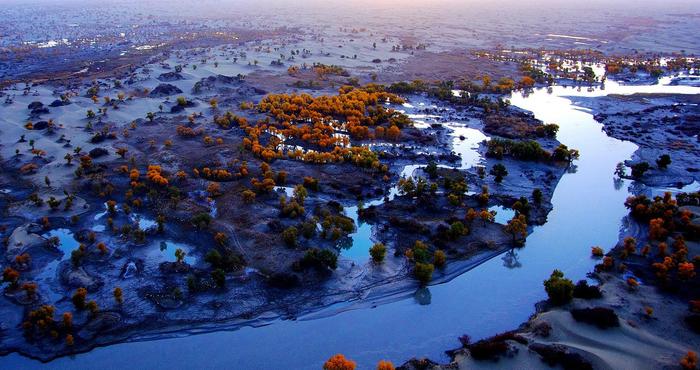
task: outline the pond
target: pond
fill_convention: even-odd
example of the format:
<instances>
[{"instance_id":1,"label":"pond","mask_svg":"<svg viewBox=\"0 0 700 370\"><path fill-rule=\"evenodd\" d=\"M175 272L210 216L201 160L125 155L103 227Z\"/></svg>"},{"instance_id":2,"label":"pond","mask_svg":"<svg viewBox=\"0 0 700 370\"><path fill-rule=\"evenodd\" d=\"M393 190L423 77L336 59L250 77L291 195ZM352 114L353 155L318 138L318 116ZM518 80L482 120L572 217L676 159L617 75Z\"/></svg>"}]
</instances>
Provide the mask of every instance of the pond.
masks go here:
<instances>
[{"instance_id":1,"label":"pond","mask_svg":"<svg viewBox=\"0 0 700 370\"><path fill-rule=\"evenodd\" d=\"M51 283L57 280L58 266L62 261L70 259L72 251L78 249L80 243L75 239L72 231L64 228L60 228L51 230L41 236L48 238L58 238L58 243L56 246L62 254L61 256L49 262L46 266L42 268L40 273L36 277L37 282L42 286L47 287L48 298L52 301L56 301L62 298L64 293L55 289L54 290L55 284Z\"/></svg>"}]
</instances>

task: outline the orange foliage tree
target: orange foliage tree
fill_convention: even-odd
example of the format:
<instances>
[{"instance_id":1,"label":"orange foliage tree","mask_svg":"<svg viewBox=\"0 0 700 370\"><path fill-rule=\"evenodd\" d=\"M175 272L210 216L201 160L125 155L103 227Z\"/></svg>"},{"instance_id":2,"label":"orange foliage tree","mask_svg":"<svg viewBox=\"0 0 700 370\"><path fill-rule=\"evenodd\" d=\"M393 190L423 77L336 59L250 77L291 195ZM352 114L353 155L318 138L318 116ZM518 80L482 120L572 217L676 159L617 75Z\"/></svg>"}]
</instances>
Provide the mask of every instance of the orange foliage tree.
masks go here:
<instances>
[{"instance_id":1,"label":"orange foliage tree","mask_svg":"<svg viewBox=\"0 0 700 370\"><path fill-rule=\"evenodd\" d=\"M356 363L348 359L342 354L336 354L326 361L323 366L323 370L354 370L356 367Z\"/></svg>"},{"instance_id":2,"label":"orange foliage tree","mask_svg":"<svg viewBox=\"0 0 700 370\"><path fill-rule=\"evenodd\" d=\"M158 165L148 165L147 178L152 182L157 185L163 186L167 186L169 182L167 178L163 176L161 167Z\"/></svg>"}]
</instances>

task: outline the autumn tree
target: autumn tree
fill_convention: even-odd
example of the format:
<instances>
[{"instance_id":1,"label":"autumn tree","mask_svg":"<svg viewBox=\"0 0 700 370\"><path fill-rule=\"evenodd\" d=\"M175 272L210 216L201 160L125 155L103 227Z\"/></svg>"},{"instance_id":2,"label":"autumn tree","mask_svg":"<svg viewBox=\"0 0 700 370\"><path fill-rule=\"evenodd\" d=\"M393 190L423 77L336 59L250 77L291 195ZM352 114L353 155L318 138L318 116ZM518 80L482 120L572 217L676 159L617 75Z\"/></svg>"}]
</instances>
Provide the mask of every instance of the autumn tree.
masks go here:
<instances>
[{"instance_id":1,"label":"autumn tree","mask_svg":"<svg viewBox=\"0 0 700 370\"><path fill-rule=\"evenodd\" d=\"M649 220L649 235L650 239L657 240L665 240L668 230L664 227L665 223L664 218L657 218Z\"/></svg>"},{"instance_id":2,"label":"autumn tree","mask_svg":"<svg viewBox=\"0 0 700 370\"><path fill-rule=\"evenodd\" d=\"M86 305L87 291L87 289L81 287L76 290L72 297L72 301L75 307L80 310L84 309Z\"/></svg>"},{"instance_id":3,"label":"autumn tree","mask_svg":"<svg viewBox=\"0 0 700 370\"><path fill-rule=\"evenodd\" d=\"M591 249L592 256L597 257L602 257L604 254L604 252L602 248L598 246L593 246Z\"/></svg>"},{"instance_id":4,"label":"autumn tree","mask_svg":"<svg viewBox=\"0 0 700 370\"><path fill-rule=\"evenodd\" d=\"M478 213L472 208L469 208L465 215L465 219L467 222L467 224L471 226L474 220L478 217Z\"/></svg>"},{"instance_id":5,"label":"autumn tree","mask_svg":"<svg viewBox=\"0 0 700 370\"><path fill-rule=\"evenodd\" d=\"M490 88L491 84L491 77L487 75L484 75L482 78L482 85L484 89L486 89Z\"/></svg>"},{"instance_id":6,"label":"autumn tree","mask_svg":"<svg viewBox=\"0 0 700 370\"><path fill-rule=\"evenodd\" d=\"M685 370L693 370L697 369L699 363L698 359L698 355L694 352L692 351L688 351L686 355L681 359L680 363L681 367Z\"/></svg>"},{"instance_id":7,"label":"autumn tree","mask_svg":"<svg viewBox=\"0 0 700 370\"><path fill-rule=\"evenodd\" d=\"M393 125L387 129L385 133L386 138L391 141L396 141L400 138L401 132L399 128L395 125Z\"/></svg>"},{"instance_id":8,"label":"autumn tree","mask_svg":"<svg viewBox=\"0 0 700 370\"><path fill-rule=\"evenodd\" d=\"M216 196L221 195L221 188L219 183L215 182L210 182L208 186L207 187L207 192L211 197L215 197Z\"/></svg>"},{"instance_id":9,"label":"autumn tree","mask_svg":"<svg viewBox=\"0 0 700 370\"><path fill-rule=\"evenodd\" d=\"M3 281L9 283L10 287L14 289L18 286L18 282L20 274L19 272L10 267L8 267L4 269L3 274Z\"/></svg>"},{"instance_id":10,"label":"autumn tree","mask_svg":"<svg viewBox=\"0 0 700 370\"><path fill-rule=\"evenodd\" d=\"M86 307L90 312L90 314L94 316L95 315L99 312L99 307L95 300L89 300L91 301L87 302Z\"/></svg>"},{"instance_id":11,"label":"autumn tree","mask_svg":"<svg viewBox=\"0 0 700 370\"><path fill-rule=\"evenodd\" d=\"M347 359L344 355L340 354L336 354L326 361L323 366L323 370L355 370L357 365L354 361Z\"/></svg>"},{"instance_id":12,"label":"autumn tree","mask_svg":"<svg viewBox=\"0 0 700 370\"><path fill-rule=\"evenodd\" d=\"M214 240L216 241L218 245L223 247L224 246L227 244L228 240L228 238L226 234L222 232L217 232L214 236Z\"/></svg>"},{"instance_id":13,"label":"autumn tree","mask_svg":"<svg viewBox=\"0 0 700 370\"><path fill-rule=\"evenodd\" d=\"M35 297L38 287L36 283L32 282L26 282L22 284L21 289L25 291L27 298L33 299Z\"/></svg>"},{"instance_id":14,"label":"autumn tree","mask_svg":"<svg viewBox=\"0 0 700 370\"><path fill-rule=\"evenodd\" d=\"M123 302L123 292L121 288L119 287L115 287L115 288L113 291L113 295L117 304L121 305Z\"/></svg>"},{"instance_id":15,"label":"autumn tree","mask_svg":"<svg viewBox=\"0 0 700 370\"><path fill-rule=\"evenodd\" d=\"M435 267L440 268L444 267L446 263L446 255L444 251L438 249L434 252L433 259L433 263Z\"/></svg>"},{"instance_id":16,"label":"autumn tree","mask_svg":"<svg viewBox=\"0 0 700 370\"><path fill-rule=\"evenodd\" d=\"M482 221L483 225L485 226L487 222L494 222L495 218L495 213L486 209L482 209L479 213L479 217Z\"/></svg>"},{"instance_id":17,"label":"autumn tree","mask_svg":"<svg viewBox=\"0 0 700 370\"><path fill-rule=\"evenodd\" d=\"M536 81L532 78L528 76L523 76L520 82L520 86L524 88L530 88L534 86L535 82Z\"/></svg>"},{"instance_id":18,"label":"autumn tree","mask_svg":"<svg viewBox=\"0 0 700 370\"><path fill-rule=\"evenodd\" d=\"M62 318L63 324L66 329L70 329L72 327L73 317L72 313L70 312L64 312L62 316Z\"/></svg>"},{"instance_id":19,"label":"autumn tree","mask_svg":"<svg viewBox=\"0 0 700 370\"><path fill-rule=\"evenodd\" d=\"M249 204L254 202L256 197L256 193L248 189L246 189L241 193L244 202Z\"/></svg>"},{"instance_id":20,"label":"autumn tree","mask_svg":"<svg viewBox=\"0 0 700 370\"><path fill-rule=\"evenodd\" d=\"M683 280L688 280L693 278L696 274L694 270L695 270L695 266L693 263L689 262L682 262L678 264L678 277Z\"/></svg>"},{"instance_id":21,"label":"autumn tree","mask_svg":"<svg viewBox=\"0 0 700 370\"><path fill-rule=\"evenodd\" d=\"M505 229L513 238L513 242L515 242L519 239L524 239L527 235L527 220L524 215L520 214L515 217L508 222Z\"/></svg>"}]
</instances>

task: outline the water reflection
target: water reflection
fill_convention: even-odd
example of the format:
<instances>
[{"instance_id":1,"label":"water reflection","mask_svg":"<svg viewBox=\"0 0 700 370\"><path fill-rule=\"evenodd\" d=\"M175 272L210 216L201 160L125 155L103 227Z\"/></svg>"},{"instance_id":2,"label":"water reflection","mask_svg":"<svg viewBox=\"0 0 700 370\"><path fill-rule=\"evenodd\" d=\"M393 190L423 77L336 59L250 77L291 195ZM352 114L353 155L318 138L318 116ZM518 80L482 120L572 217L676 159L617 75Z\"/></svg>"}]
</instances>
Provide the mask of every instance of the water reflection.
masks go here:
<instances>
[{"instance_id":1,"label":"water reflection","mask_svg":"<svg viewBox=\"0 0 700 370\"><path fill-rule=\"evenodd\" d=\"M422 287L415 291L414 298L416 302L420 305L424 306L429 305L431 304L432 296L430 291L428 287Z\"/></svg>"},{"instance_id":2,"label":"water reflection","mask_svg":"<svg viewBox=\"0 0 700 370\"><path fill-rule=\"evenodd\" d=\"M504 266L509 269L519 268L523 266L519 260L518 255L515 249L511 249L511 250L505 253L502 258L503 262L503 266Z\"/></svg>"}]
</instances>

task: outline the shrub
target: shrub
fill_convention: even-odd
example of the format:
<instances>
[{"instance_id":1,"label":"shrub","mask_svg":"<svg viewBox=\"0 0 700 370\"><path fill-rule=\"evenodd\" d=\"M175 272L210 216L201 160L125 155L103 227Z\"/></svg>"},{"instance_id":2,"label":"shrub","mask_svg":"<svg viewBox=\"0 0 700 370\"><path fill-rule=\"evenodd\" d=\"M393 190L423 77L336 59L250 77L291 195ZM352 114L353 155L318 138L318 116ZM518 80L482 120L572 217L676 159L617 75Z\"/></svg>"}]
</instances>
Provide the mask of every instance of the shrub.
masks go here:
<instances>
[{"instance_id":1,"label":"shrub","mask_svg":"<svg viewBox=\"0 0 700 370\"><path fill-rule=\"evenodd\" d=\"M507 332L505 333L499 334L490 338L484 339L469 345L468 348L472 357L476 360L497 360L502 355L506 353L509 347L506 341L508 340L512 340L522 344L527 344L527 340L521 336L516 334L513 332Z\"/></svg>"},{"instance_id":2,"label":"shrub","mask_svg":"<svg viewBox=\"0 0 700 370\"><path fill-rule=\"evenodd\" d=\"M280 273L275 273L271 275L267 281L271 286L279 288L287 289L292 288L299 285L300 281L297 275L290 273L278 272Z\"/></svg>"},{"instance_id":3,"label":"shrub","mask_svg":"<svg viewBox=\"0 0 700 370\"><path fill-rule=\"evenodd\" d=\"M586 280L579 280L576 285L573 292L573 297L577 298L588 299L594 299L601 298L602 294L598 286L590 286Z\"/></svg>"},{"instance_id":4,"label":"shrub","mask_svg":"<svg viewBox=\"0 0 700 370\"><path fill-rule=\"evenodd\" d=\"M301 269L314 268L318 270L325 270L330 269L335 270L337 267L337 255L331 251L324 249L313 248L306 251L304 257L298 261L298 265Z\"/></svg>"},{"instance_id":5,"label":"shrub","mask_svg":"<svg viewBox=\"0 0 700 370\"><path fill-rule=\"evenodd\" d=\"M487 341L483 340L477 342L469 347L470 353L472 357L476 360L496 360L508 350L508 344L503 341Z\"/></svg>"},{"instance_id":6,"label":"shrub","mask_svg":"<svg viewBox=\"0 0 700 370\"><path fill-rule=\"evenodd\" d=\"M382 263L385 258L387 251L387 249L385 245L381 243L376 243L371 247L369 251L372 259L375 263Z\"/></svg>"},{"instance_id":7,"label":"shrub","mask_svg":"<svg viewBox=\"0 0 700 370\"><path fill-rule=\"evenodd\" d=\"M612 309L601 307L591 308L575 309L571 310L571 314L576 321L582 322L596 326L602 329L619 326L619 321L618 317Z\"/></svg>"},{"instance_id":8,"label":"shrub","mask_svg":"<svg viewBox=\"0 0 700 370\"><path fill-rule=\"evenodd\" d=\"M570 302L573 297L574 285L570 279L565 279L563 273L558 270L554 270L550 276L551 277L543 282L550 301L553 305L562 305Z\"/></svg>"},{"instance_id":9,"label":"shrub","mask_svg":"<svg viewBox=\"0 0 700 370\"><path fill-rule=\"evenodd\" d=\"M582 356L580 354L571 352L565 347L561 345L547 345L535 343L527 347L531 350L539 354L545 363L552 367L559 365L565 369L569 369L584 370L593 369L592 365Z\"/></svg>"},{"instance_id":10,"label":"shrub","mask_svg":"<svg viewBox=\"0 0 700 370\"><path fill-rule=\"evenodd\" d=\"M113 291L113 295L117 304L122 304L123 300L123 292L121 288L120 287L116 287Z\"/></svg>"}]
</instances>

